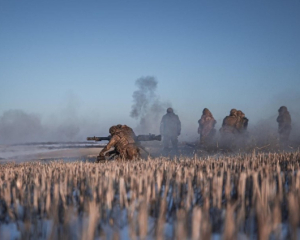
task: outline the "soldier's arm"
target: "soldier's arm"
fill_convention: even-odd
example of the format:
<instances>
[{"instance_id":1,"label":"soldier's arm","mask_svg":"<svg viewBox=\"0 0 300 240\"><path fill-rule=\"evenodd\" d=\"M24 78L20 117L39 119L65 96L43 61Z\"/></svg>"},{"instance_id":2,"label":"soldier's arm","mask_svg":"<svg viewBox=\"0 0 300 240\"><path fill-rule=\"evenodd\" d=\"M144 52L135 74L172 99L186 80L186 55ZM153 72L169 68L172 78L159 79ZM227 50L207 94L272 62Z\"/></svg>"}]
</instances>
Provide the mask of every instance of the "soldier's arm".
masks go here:
<instances>
[{"instance_id":1,"label":"soldier's arm","mask_svg":"<svg viewBox=\"0 0 300 240\"><path fill-rule=\"evenodd\" d=\"M226 118L227 118L226 116L223 120L222 126L223 128L226 124Z\"/></svg>"},{"instance_id":2,"label":"soldier's arm","mask_svg":"<svg viewBox=\"0 0 300 240\"><path fill-rule=\"evenodd\" d=\"M279 116L277 117L277 121L279 124L282 120L281 121L281 116Z\"/></svg>"},{"instance_id":3,"label":"soldier's arm","mask_svg":"<svg viewBox=\"0 0 300 240\"><path fill-rule=\"evenodd\" d=\"M177 131L178 137L181 133L181 123L178 116L177 117L178 121L177 126Z\"/></svg>"},{"instance_id":4,"label":"soldier's arm","mask_svg":"<svg viewBox=\"0 0 300 240\"><path fill-rule=\"evenodd\" d=\"M285 114L284 116L284 120L282 121L286 124L284 125L290 125L291 123L291 118L289 114Z\"/></svg>"},{"instance_id":5,"label":"soldier's arm","mask_svg":"<svg viewBox=\"0 0 300 240\"><path fill-rule=\"evenodd\" d=\"M213 118L213 127L216 125L217 121Z\"/></svg>"},{"instance_id":6,"label":"soldier's arm","mask_svg":"<svg viewBox=\"0 0 300 240\"><path fill-rule=\"evenodd\" d=\"M200 125L203 125L205 122L205 117L203 115L199 121Z\"/></svg>"},{"instance_id":7,"label":"soldier's arm","mask_svg":"<svg viewBox=\"0 0 300 240\"><path fill-rule=\"evenodd\" d=\"M198 130L198 134L202 133L201 132L202 127L201 122L201 120L202 118L198 120L198 125L199 123Z\"/></svg>"},{"instance_id":8,"label":"soldier's arm","mask_svg":"<svg viewBox=\"0 0 300 240\"><path fill-rule=\"evenodd\" d=\"M164 118L163 116L160 124L160 134L163 135L163 134L164 130L163 132L164 126Z\"/></svg>"},{"instance_id":9,"label":"soldier's arm","mask_svg":"<svg viewBox=\"0 0 300 240\"><path fill-rule=\"evenodd\" d=\"M208 124L212 127L214 127L216 123L215 119L213 117L209 116L208 118L207 116L207 120L209 123Z\"/></svg>"},{"instance_id":10,"label":"soldier's arm","mask_svg":"<svg viewBox=\"0 0 300 240\"><path fill-rule=\"evenodd\" d=\"M120 138L116 135L114 135L110 140L108 144L103 148L99 154L100 156L104 156L104 153L110 149L111 148L115 146L119 139Z\"/></svg>"}]
</instances>

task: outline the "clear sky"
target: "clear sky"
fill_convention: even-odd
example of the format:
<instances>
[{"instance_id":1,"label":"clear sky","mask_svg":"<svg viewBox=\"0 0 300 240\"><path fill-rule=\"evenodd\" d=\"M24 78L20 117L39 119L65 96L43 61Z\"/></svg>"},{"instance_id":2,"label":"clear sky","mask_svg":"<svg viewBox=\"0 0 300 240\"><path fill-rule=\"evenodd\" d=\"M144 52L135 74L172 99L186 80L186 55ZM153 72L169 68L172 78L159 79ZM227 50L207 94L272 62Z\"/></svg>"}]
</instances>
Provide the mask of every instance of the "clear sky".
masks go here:
<instances>
[{"instance_id":1,"label":"clear sky","mask_svg":"<svg viewBox=\"0 0 300 240\"><path fill-rule=\"evenodd\" d=\"M236 0L216 1L212 0L182 1L157 1L153 0L119 1L110 0L84 1L58 1L32 0L28 1L0 0L0 117L5 111L16 109L44 116L61 113L69 102L74 105L79 116L90 116L106 126L110 122L136 124L130 117L132 94L136 89L135 80L144 76L154 76L158 82L157 93L162 101L169 101L182 120L183 128L193 123L197 129L197 122L204 107L209 108L219 123L231 108L242 109L253 123L264 115L276 115L280 105L290 106L292 112L299 112L300 88L300 1L266 0Z\"/></svg>"}]
</instances>

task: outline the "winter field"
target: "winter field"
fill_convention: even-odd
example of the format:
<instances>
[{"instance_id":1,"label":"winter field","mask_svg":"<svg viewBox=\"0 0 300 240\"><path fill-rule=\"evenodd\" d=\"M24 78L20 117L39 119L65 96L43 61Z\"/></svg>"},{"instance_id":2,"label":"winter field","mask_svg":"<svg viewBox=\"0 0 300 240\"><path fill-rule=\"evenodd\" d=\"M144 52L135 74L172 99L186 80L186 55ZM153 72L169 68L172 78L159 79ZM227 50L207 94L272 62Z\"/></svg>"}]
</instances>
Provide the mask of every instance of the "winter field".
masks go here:
<instances>
[{"instance_id":1,"label":"winter field","mask_svg":"<svg viewBox=\"0 0 300 240\"><path fill-rule=\"evenodd\" d=\"M298 239L300 196L300 151L291 152L261 153L222 155L199 157L179 157L172 159L160 157L130 162L111 161L99 164L86 161L77 151L78 161L49 160L23 161L16 163L2 161L0 165L0 239L169 239ZM88 151L96 156L100 149L80 149L82 156ZM60 150L61 154L65 151L69 154L75 150Z\"/></svg>"}]
</instances>

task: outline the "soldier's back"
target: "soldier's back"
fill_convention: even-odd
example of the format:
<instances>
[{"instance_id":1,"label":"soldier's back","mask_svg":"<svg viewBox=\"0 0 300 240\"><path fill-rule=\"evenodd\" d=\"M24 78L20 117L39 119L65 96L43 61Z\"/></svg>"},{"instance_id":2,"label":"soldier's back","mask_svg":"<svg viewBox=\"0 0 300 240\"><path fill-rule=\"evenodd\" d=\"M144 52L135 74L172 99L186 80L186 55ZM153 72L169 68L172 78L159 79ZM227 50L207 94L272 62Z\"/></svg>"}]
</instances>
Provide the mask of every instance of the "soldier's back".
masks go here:
<instances>
[{"instance_id":1,"label":"soldier's back","mask_svg":"<svg viewBox=\"0 0 300 240\"><path fill-rule=\"evenodd\" d=\"M223 126L230 126L234 127L236 124L238 120L238 118L234 116L226 116L223 121Z\"/></svg>"},{"instance_id":2,"label":"soldier's back","mask_svg":"<svg viewBox=\"0 0 300 240\"><path fill-rule=\"evenodd\" d=\"M162 120L163 124L163 134L166 135L176 135L177 133L179 121L179 116L173 113L172 114L168 113L164 115Z\"/></svg>"},{"instance_id":3,"label":"soldier's back","mask_svg":"<svg viewBox=\"0 0 300 240\"><path fill-rule=\"evenodd\" d=\"M223 119L222 128L221 126L220 132L225 134L226 133L235 133L237 130L236 126L237 124L238 118L235 116L227 116Z\"/></svg>"}]
</instances>

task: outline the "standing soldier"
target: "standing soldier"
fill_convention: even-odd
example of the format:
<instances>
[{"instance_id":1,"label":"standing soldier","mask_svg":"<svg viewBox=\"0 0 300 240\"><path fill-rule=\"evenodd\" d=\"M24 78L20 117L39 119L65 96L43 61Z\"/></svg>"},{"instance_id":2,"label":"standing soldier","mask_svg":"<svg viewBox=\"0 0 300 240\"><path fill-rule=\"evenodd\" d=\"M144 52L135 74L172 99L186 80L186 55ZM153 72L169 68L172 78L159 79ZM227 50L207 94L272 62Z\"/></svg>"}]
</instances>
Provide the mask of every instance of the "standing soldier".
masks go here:
<instances>
[{"instance_id":1,"label":"standing soldier","mask_svg":"<svg viewBox=\"0 0 300 240\"><path fill-rule=\"evenodd\" d=\"M200 144L203 144L211 141L215 134L216 130L214 129L216 122L211 112L207 108L203 108L203 113L199 121L197 122L199 123L198 132L200 135Z\"/></svg>"},{"instance_id":2,"label":"standing soldier","mask_svg":"<svg viewBox=\"0 0 300 240\"><path fill-rule=\"evenodd\" d=\"M247 119L249 118L246 118L244 113L240 110L238 110L237 112L237 116L238 120L237 118L236 129L237 129L239 133L245 133L247 129L249 120Z\"/></svg>"},{"instance_id":3,"label":"standing soldier","mask_svg":"<svg viewBox=\"0 0 300 240\"><path fill-rule=\"evenodd\" d=\"M246 146L246 142L248 137L247 126L248 128L248 122L249 122L248 118L246 118L244 113L240 110L238 110L237 113L237 121L236 125L237 133L238 133L236 139L236 145L240 147L240 148L244 148Z\"/></svg>"},{"instance_id":4,"label":"standing soldier","mask_svg":"<svg viewBox=\"0 0 300 240\"><path fill-rule=\"evenodd\" d=\"M223 120L222 127L220 129L221 134L223 135L227 133L234 134L237 132L236 126L238 121L237 110L235 109L231 109L230 114L230 115L225 117Z\"/></svg>"},{"instance_id":5,"label":"standing soldier","mask_svg":"<svg viewBox=\"0 0 300 240\"><path fill-rule=\"evenodd\" d=\"M172 108L168 108L166 113L162 118L160 125L160 134L162 135L163 139L163 152L168 154L169 150L169 143L171 140L173 150L177 153L178 147L178 136L180 135L181 131L181 123L179 119L178 115L174 114L173 110Z\"/></svg>"},{"instance_id":6,"label":"standing soldier","mask_svg":"<svg viewBox=\"0 0 300 240\"><path fill-rule=\"evenodd\" d=\"M223 147L228 148L232 147L232 146L234 139L234 135L238 132L236 126L238 122L237 110L235 109L231 109L230 114L230 115L225 117L223 120L222 126L219 131L220 131L221 135L221 145L223 145Z\"/></svg>"},{"instance_id":7,"label":"standing soldier","mask_svg":"<svg viewBox=\"0 0 300 240\"><path fill-rule=\"evenodd\" d=\"M106 160L105 156L111 155L106 153L108 151L113 147L115 148L114 153L116 153L119 157L119 159L132 160L138 158L140 155L140 151L135 141L136 137L135 134L131 128L125 125L118 125L110 127L109 132L111 134L111 138L108 144L102 149L97 158L97 162L103 161Z\"/></svg>"},{"instance_id":8,"label":"standing soldier","mask_svg":"<svg viewBox=\"0 0 300 240\"><path fill-rule=\"evenodd\" d=\"M287 111L287 107L283 106L281 106L278 111L279 112L279 116L277 118L278 126L278 130L280 141L281 143L285 143L288 141L291 130L291 117L288 110Z\"/></svg>"}]
</instances>

